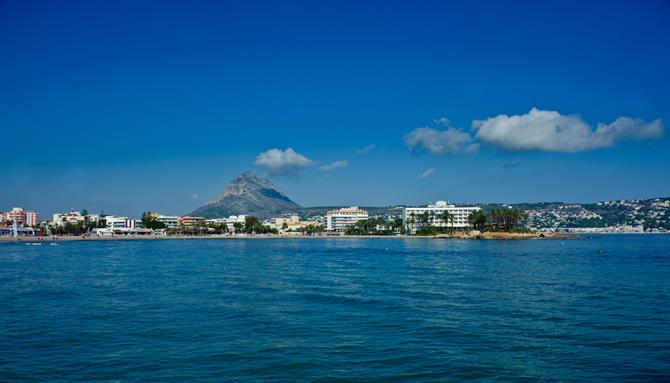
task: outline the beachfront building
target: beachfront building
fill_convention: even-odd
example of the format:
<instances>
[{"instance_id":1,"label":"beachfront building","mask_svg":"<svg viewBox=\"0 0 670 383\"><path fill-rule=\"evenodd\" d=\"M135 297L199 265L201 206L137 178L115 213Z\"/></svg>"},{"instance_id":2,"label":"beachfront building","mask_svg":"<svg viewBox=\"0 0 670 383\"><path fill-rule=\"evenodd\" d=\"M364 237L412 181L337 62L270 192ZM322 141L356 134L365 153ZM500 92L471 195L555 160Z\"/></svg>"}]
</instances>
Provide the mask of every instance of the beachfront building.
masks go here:
<instances>
[{"instance_id":1,"label":"beachfront building","mask_svg":"<svg viewBox=\"0 0 670 383\"><path fill-rule=\"evenodd\" d=\"M218 224L216 225L225 224L228 231L232 232L235 231L235 224L244 226L246 221L246 215L232 215L226 218L219 218L209 219L205 220L205 223L210 224Z\"/></svg>"},{"instance_id":2,"label":"beachfront building","mask_svg":"<svg viewBox=\"0 0 670 383\"><path fill-rule=\"evenodd\" d=\"M179 217L177 216L173 216L159 215L154 219L157 219L155 220L164 224L166 228L168 228L172 229L177 228L179 221Z\"/></svg>"},{"instance_id":3,"label":"beachfront building","mask_svg":"<svg viewBox=\"0 0 670 383\"><path fill-rule=\"evenodd\" d=\"M192 216L183 216L179 218L178 222L179 226L188 227L193 227L198 226L205 223L205 219L204 217Z\"/></svg>"},{"instance_id":4,"label":"beachfront building","mask_svg":"<svg viewBox=\"0 0 670 383\"><path fill-rule=\"evenodd\" d=\"M350 226L361 220L368 219L368 212L364 210L360 209L356 206L328 211L326 218L326 230L329 231L343 232Z\"/></svg>"},{"instance_id":5,"label":"beachfront building","mask_svg":"<svg viewBox=\"0 0 670 383\"><path fill-rule=\"evenodd\" d=\"M469 216L474 212L482 209L478 207L455 206L444 201L438 201L434 204L430 204L424 207L408 207L403 210L403 225L414 234L418 228L430 226L445 229L448 228L465 228L470 227ZM451 219L445 219L445 212L450 213Z\"/></svg>"},{"instance_id":6,"label":"beachfront building","mask_svg":"<svg viewBox=\"0 0 670 383\"><path fill-rule=\"evenodd\" d=\"M276 229L281 233L294 232L309 225L314 225L315 222L301 221L299 216L296 214L292 214L289 216L272 218L269 223L269 227Z\"/></svg>"},{"instance_id":7,"label":"beachfront building","mask_svg":"<svg viewBox=\"0 0 670 383\"><path fill-rule=\"evenodd\" d=\"M133 229L137 227L139 223L135 219L131 219L127 217L115 216L111 215L105 217L106 227L110 229Z\"/></svg>"},{"instance_id":8,"label":"beachfront building","mask_svg":"<svg viewBox=\"0 0 670 383\"><path fill-rule=\"evenodd\" d=\"M32 211L27 211L19 207L14 207L10 212L4 212L0 213L0 222L10 222L17 225L22 226L32 227L37 225L39 220L39 213Z\"/></svg>"},{"instance_id":9,"label":"beachfront building","mask_svg":"<svg viewBox=\"0 0 670 383\"><path fill-rule=\"evenodd\" d=\"M57 213L53 214L52 219L52 224L55 226L61 226L67 223L72 224L84 223L86 221L90 223L95 223L100 222L101 216L97 214L91 214L84 216L79 212L75 211L71 211L67 213Z\"/></svg>"},{"instance_id":10,"label":"beachfront building","mask_svg":"<svg viewBox=\"0 0 670 383\"><path fill-rule=\"evenodd\" d=\"M29 227L12 226L10 227L0 227L0 236L11 236L15 237L22 236L29 236L31 237L35 235L35 232L33 228Z\"/></svg>"}]
</instances>

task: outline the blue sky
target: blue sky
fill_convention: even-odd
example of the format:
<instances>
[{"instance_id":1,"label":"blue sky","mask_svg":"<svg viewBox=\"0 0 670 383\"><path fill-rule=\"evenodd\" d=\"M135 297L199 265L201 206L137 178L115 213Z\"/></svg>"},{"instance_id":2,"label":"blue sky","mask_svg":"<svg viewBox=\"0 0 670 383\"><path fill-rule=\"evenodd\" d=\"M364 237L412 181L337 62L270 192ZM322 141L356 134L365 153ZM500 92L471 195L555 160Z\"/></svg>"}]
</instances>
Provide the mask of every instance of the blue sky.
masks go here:
<instances>
[{"instance_id":1,"label":"blue sky","mask_svg":"<svg viewBox=\"0 0 670 383\"><path fill-rule=\"evenodd\" d=\"M201 2L185 3L126 1L39 2L0 1L0 122L3 159L0 169L0 211L19 206L46 214L71 208L134 215L146 209L174 214L185 214L221 192L229 180L246 169L271 175L275 185L304 206L352 204L364 205L421 204L443 198L455 202L588 201L670 196L670 142L666 126L670 116L670 6L667 2L513 2L503 5L492 2L291 2Z\"/></svg>"}]
</instances>

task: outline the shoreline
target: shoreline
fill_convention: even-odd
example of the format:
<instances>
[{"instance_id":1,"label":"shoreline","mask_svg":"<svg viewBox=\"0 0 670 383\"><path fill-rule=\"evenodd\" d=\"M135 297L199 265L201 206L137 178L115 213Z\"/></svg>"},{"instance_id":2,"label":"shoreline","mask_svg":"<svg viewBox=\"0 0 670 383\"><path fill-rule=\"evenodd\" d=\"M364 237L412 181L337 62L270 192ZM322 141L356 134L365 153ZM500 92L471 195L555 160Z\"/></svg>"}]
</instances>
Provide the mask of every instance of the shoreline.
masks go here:
<instances>
[{"instance_id":1,"label":"shoreline","mask_svg":"<svg viewBox=\"0 0 670 383\"><path fill-rule=\"evenodd\" d=\"M236 236L232 235L211 235L199 236L195 235L181 236L97 236L93 237L71 236L47 237L10 237L6 236L0 237L0 243L43 243L99 241L147 241L170 240L219 240L274 239L392 239L450 239L473 240L519 240L542 239L572 239L583 238L584 235L550 233L510 233L492 232L473 234L469 233L452 235L446 234L440 234L432 236L385 235L348 235L326 236L292 235L288 236L274 235Z\"/></svg>"}]
</instances>

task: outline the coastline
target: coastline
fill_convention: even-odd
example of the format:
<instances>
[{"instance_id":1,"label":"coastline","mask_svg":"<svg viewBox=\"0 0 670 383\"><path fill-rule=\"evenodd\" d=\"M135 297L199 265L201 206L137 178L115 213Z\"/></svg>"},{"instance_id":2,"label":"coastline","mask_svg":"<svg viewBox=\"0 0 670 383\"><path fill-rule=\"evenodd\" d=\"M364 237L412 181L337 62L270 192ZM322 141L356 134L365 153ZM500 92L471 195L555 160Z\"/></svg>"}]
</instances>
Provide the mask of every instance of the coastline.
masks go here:
<instances>
[{"instance_id":1,"label":"coastline","mask_svg":"<svg viewBox=\"0 0 670 383\"><path fill-rule=\"evenodd\" d=\"M516 233L490 232L485 233L470 233L440 234L432 236L385 235L348 235L326 236L292 235L288 236L276 235L237 236L233 235L211 235L199 236L195 235L183 236L99 236L92 237L72 236L46 237L14 237L4 236L0 237L0 243L39 243L46 242L50 243L80 241L133 241L178 240L233 240L256 239L352 239L360 238L371 239L388 239L392 238L403 239L451 239L474 240L518 240L541 239L572 239L581 238L585 236L566 234L548 233Z\"/></svg>"}]
</instances>

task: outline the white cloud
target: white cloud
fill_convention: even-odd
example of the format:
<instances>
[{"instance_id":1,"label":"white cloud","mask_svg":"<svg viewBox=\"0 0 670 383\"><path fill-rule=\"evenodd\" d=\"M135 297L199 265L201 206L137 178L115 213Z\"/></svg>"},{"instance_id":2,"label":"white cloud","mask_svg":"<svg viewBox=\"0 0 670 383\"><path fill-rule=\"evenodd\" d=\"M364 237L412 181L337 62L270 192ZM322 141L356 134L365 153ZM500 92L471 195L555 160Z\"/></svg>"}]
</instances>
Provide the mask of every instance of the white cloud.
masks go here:
<instances>
[{"instance_id":1,"label":"white cloud","mask_svg":"<svg viewBox=\"0 0 670 383\"><path fill-rule=\"evenodd\" d=\"M627 139L642 140L660 138L663 133L663 125L660 119L648 123L643 120L624 117L620 117L610 124L600 124L594 129L582 120L579 116L571 115L562 115L555 111L545 111L534 108L527 114L510 116L500 115L484 120L473 120L473 128L476 132L476 138L488 144L512 151L529 151L536 150L543 151L572 152L612 146L618 141Z\"/></svg>"},{"instance_id":2,"label":"white cloud","mask_svg":"<svg viewBox=\"0 0 670 383\"><path fill-rule=\"evenodd\" d=\"M435 119L433 120L435 124L445 126L450 126L450 120L446 117L440 117L442 118Z\"/></svg>"},{"instance_id":3,"label":"white cloud","mask_svg":"<svg viewBox=\"0 0 670 383\"><path fill-rule=\"evenodd\" d=\"M430 177L434 175L435 171L434 172L434 168L430 168L426 170L418 175L417 174L417 178L421 179L425 179Z\"/></svg>"},{"instance_id":4,"label":"white cloud","mask_svg":"<svg viewBox=\"0 0 670 383\"><path fill-rule=\"evenodd\" d=\"M512 160L514 161L509 161L504 163L502 166L504 168L515 168L517 167L522 163L518 160Z\"/></svg>"},{"instance_id":5,"label":"white cloud","mask_svg":"<svg viewBox=\"0 0 670 383\"><path fill-rule=\"evenodd\" d=\"M421 147L435 154L463 154L476 152L479 148L479 144L473 142L473 138L469 134L458 129L450 127L442 131L427 127L415 129L405 136L404 140L408 147L413 150L417 147Z\"/></svg>"},{"instance_id":6,"label":"white cloud","mask_svg":"<svg viewBox=\"0 0 670 383\"><path fill-rule=\"evenodd\" d=\"M356 151L357 155L365 155L369 153L371 151L376 148L376 144L370 144L365 147Z\"/></svg>"},{"instance_id":7,"label":"white cloud","mask_svg":"<svg viewBox=\"0 0 670 383\"><path fill-rule=\"evenodd\" d=\"M285 150L274 148L259 154L256 158L254 164L262 167L266 169L270 175L290 175L294 174L301 169L312 164L311 160L289 148Z\"/></svg>"},{"instance_id":8,"label":"white cloud","mask_svg":"<svg viewBox=\"0 0 670 383\"><path fill-rule=\"evenodd\" d=\"M346 160L341 160L328 164L324 165L320 167L319 168L320 171L327 172L335 170L340 169L346 168L349 164L350 163Z\"/></svg>"}]
</instances>

